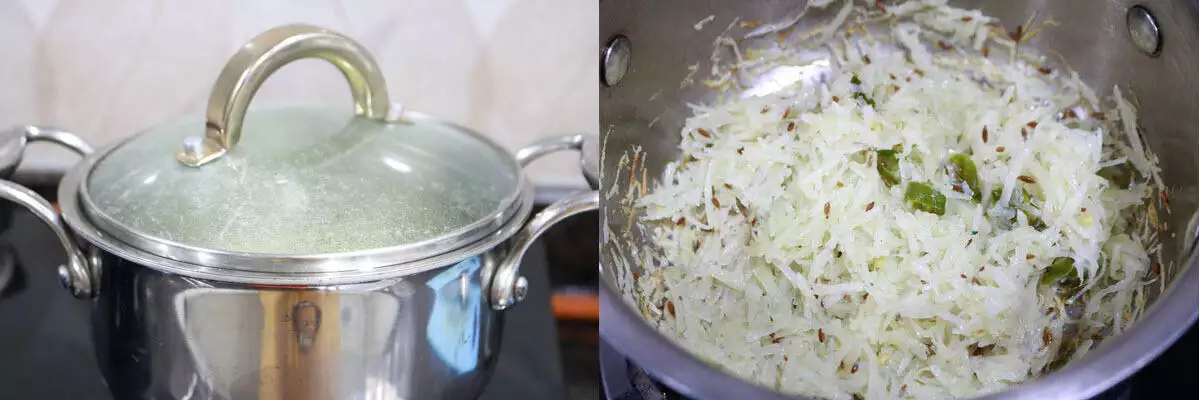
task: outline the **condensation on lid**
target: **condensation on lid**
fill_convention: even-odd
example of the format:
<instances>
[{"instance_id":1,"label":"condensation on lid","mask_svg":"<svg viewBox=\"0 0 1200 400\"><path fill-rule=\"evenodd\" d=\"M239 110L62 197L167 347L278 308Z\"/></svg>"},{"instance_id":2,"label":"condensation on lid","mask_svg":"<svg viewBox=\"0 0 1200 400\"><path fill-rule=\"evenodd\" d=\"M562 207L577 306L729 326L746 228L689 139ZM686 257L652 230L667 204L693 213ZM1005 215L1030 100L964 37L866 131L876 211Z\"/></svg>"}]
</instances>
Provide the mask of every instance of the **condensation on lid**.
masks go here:
<instances>
[{"instance_id":1,"label":"condensation on lid","mask_svg":"<svg viewBox=\"0 0 1200 400\"><path fill-rule=\"evenodd\" d=\"M276 255L311 255L376 250L449 237L475 223L501 214L517 199L522 181L519 166L505 150L463 129L423 119L410 124L376 122L333 110L310 108L251 110L246 117L241 141L222 158L197 168L183 166L173 156L186 137L203 135L204 121L196 119L158 128L142 134L112 150L89 173L86 185L90 213L139 236L212 251Z\"/></svg>"}]
</instances>

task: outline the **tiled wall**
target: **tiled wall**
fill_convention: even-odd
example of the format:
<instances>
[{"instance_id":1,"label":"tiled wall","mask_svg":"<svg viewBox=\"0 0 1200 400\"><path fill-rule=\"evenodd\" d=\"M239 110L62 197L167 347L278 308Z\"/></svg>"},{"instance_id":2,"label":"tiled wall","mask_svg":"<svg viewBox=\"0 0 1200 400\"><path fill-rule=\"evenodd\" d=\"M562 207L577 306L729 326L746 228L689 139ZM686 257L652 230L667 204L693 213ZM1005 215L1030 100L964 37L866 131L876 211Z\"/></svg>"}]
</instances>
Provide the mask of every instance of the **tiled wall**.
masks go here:
<instances>
[{"instance_id":1,"label":"tiled wall","mask_svg":"<svg viewBox=\"0 0 1200 400\"><path fill-rule=\"evenodd\" d=\"M77 132L93 143L101 146L161 122L202 113L211 84L229 55L252 36L277 25L302 21L338 31L358 40L372 52L384 72L392 98L409 108L452 120L492 136L513 150L528 142L557 133L598 133L597 6L593 0L206 0L4 0L0 2L0 126L31 123L52 125ZM262 88L254 104L318 103L350 109L349 92L339 72L322 61L304 60L279 70ZM538 163L533 168L534 182L547 186L583 186L575 155L562 154ZM49 145L37 145L25 156L24 171L67 167L76 158Z\"/></svg>"}]
</instances>

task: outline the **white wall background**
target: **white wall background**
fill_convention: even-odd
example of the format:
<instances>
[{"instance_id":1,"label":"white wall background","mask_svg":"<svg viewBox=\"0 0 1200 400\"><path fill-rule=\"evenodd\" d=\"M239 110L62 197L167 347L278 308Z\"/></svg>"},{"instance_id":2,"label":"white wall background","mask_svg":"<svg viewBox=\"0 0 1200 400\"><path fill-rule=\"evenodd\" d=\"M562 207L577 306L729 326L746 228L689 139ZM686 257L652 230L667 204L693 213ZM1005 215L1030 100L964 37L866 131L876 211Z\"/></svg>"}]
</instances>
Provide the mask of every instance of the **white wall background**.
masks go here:
<instances>
[{"instance_id":1,"label":"white wall background","mask_svg":"<svg viewBox=\"0 0 1200 400\"><path fill-rule=\"evenodd\" d=\"M0 5L0 126L35 123L59 127L79 133L99 147L162 122L202 113L212 83L229 56L248 39L272 27L293 22L310 23L347 34L372 51L387 80L392 99L412 109L452 120L493 137L513 150L538 138L563 133L598 133L598 68L596 43L598 18L596 2L583 0L349 0L1 0ZM261 89L254 104L327 104L350 110L351 102L343 77L331 66L319 60L303 60L279 70ZM532 169L534 182L547 187L584 187L574 154L561 154L537 163ZM22 171L65 169L77 158L50 145L35 145L26 155Z\"/></svg>"}]
</instances>

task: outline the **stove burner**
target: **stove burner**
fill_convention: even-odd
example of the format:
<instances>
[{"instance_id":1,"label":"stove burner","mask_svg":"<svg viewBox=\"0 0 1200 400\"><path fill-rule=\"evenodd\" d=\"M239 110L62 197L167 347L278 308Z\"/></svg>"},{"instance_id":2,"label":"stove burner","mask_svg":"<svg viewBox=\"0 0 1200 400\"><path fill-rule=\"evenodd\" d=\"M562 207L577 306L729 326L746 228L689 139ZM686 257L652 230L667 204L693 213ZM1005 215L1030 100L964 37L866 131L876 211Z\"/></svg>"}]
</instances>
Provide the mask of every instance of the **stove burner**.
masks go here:
<instances>
[{"instance_id":1,"label":"stove burner","mask_svg":"<svg viewBox=\"0 0 1200 400\"><path fill-rule=\"evenodd\" d=\"M688 400L687 398L673 391L653 378L649 374L626 359L608 345L605 341L601 340L600 349L601 376L607 400Z\"/></svg>"}]
</instances>

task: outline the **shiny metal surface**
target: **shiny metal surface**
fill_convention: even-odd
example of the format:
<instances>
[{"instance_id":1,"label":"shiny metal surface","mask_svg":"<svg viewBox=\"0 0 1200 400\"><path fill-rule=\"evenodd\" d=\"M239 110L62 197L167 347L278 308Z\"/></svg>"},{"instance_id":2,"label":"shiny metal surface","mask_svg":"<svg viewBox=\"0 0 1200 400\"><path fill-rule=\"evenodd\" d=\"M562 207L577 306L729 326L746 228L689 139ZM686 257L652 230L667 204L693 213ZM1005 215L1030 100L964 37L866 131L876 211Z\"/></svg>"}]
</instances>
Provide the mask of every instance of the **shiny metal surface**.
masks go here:
<instances>
[{"instance_id":1,"label":"shiny metal surface","mask_svg":"<svg viewBox=\"0 0 1200 400\"><path fill-rule=\"evenodd\" d=\"M600 153L599 136L589 136L585 141L581 150L582 155L581 160L584 176L590 187L594 189L598 189L600 184Z\"/></svg>"},{"instance_id":2,"label":"shiny metal surface","mask_svg":"<svg viewBox=\"0 0 1200 400\"><path fill-rule=\"evenodd\" d=\"M265 274L250 282L230 282L195 277L228 278L224 273L196 274L204 269L154 256L114 240L82 217L77 197L80 180L95 159L89 157L61 182L62 207L76 234L93 244L91 266L104 265L82 275L99 281L93 306L93 327L99 365L116 398L265 399L402 399L473 398L483 390L499 345L502 314L494 310L486 288L503 263L519 262L529 243L504 241L523 225L523 218L507 224L507 229L471 248L482 249L473 255L426 260L445 264L385 278L375 274L286 283ZM574 200L543 211L525 231L535 237L549 225L580 210ZM33 208L55 231L64 232L52 207L30 191L28 203L45 205L44 209ZM0 188L22 194L20 186L0 182ZM516 265L509 265L504 276L516 275ZM525 285L511 284L516 298ZM597 206L596 191L590 193L592 210Z\"/></svg>"},{"instance_id":3,"label":"shiny metal surface","mask_svg":"<svg viewBox=\"0 0 1200 400\"><path fill-rule=\"evenodd\" d=\"M503 310L518 302L524 297L527 286L524 278L519 276L519 268L524 254L538 237L557 222L577 214L599 208L599 194L597 190L575 194L559 200L544 209L536 215L512 238L513 252L499 264L488 288L488 293L494 310ZM588 166L595 159L589 158L584 146L596 146L596 140L582 135L572 135L560 137L544 139L518 151L516 157L519 164L525 166L543 156L557 151L576 150L581 152L581 164L584 175L589 175Z\"/></svg>"},{"instance_id":4,"label":"shiny metal surface","mask_svg":"<svg viewBox=\"0 0 1200 400\"><path fill-rule=\"evenodd\" d=\"M277 69L293 61L306 58L318 58L327 60L339 69L348 81L354 101L356 114L369 119L382 120L387 116L389 104L385 81L377 65L367 50L351 39L335 32L309 25L297 24L278 27L264 32L242 47L228 62L217 79L209 98L205 133L202 139L187 143L176 154L176 158L185 165L197 167L217 159L239 142L245 113L259 87Z\"/></svg>"},{"instance_id":5,"label":"shiny metal surface","mask_svg":"<svg viewBox=\"0 0 1200 400\"><path fill-rule=\"evenodd\" d=\"M450 128L503 156L503 166L511 168L511 185L491 182L506 191L502 197L480 191L431 199L442 204L500 198L500 208L449 234L397 247L314 255L241 253L215 250L140 234L100 215L89 188L93 175L111 171L112 183L133 178L149 186L159 174L137 175L137 152L112 172L104 158L140 142L138 136L90 155L69 171L59 184L60 214L40 196L18 185L0 181L0 196L29 208L54 231L70 255L65 279L77 297L93 297L93 326L98 359L110 389L117 398L242 399L456 399L477 397L486 381L500 341L501 309L522 299L529 283L517 274L522 257L539 234L562 218L599 207L595 190L563 199L524 223L532 207L532 186L519 166L556 150L578 150L597 141L578 135L547 139L528 147L513 158L492 141L466 129L409 111L398 124L383 121L388 107L381 77L365 50L342 36L307 26L290 26L267 32L239 52L227 66L211 97L205 141L191 141L170 168L196 177L223 167L224 162L185 170L176 161L195 167L225 155L223 161L238 162L228 150L238 142L245 110L259 84L283 64L302 57L325 58L338 66L350 81L360 120L395 126L423 125ZM200 186L197 193L181 188L182 198L151 198L144 206L164 206L171 201L213 201L206 193L221 188ZM298 164L306 169L327 162L320 152L371 144L335 142L301 154L319 162ZM313 231L269 224L264 235L305 234ZM180 224L203 223L206 215L178 213ZM131 186L115 186L116 200L132 201ZM427 140L462 149L462 142L445 135ZM362 202L344 201L330 206L351 213ZM29 136L69 143L70 134ZM426 190L399 180L389 189ZM412 131L402 136L412 148L422 149ZM463 182L445 178L433 184L463 186ZM474 151L485 163L492 152ZM128 217L155 219L149 212ZM424 152L426 160L440 155ZM345 223L334 218L328 224Z\"/></svg>"},{"instance_id":6,"label":"shiny metal surface","mask_svg":"<svg viewBox=\"0 0 1200 400\"><path fill-rule=\"evenodd\" d=\"M103 256L104 270L100 278L101 296L93 302L93 332L98 362L114 397L121 399L448 399L475 398L483 388L499 346L503 315L492 311L482 291L481 271L493 267L504 250L496 249L438 269L403 277L362 284L315 287L279 287L220 283L161 272L107 252Z\"/></svg>"},{"instance_id":7,"label":"shiny metal surface","mask_svg":"<svg viewBox=\"0 0 1200 400\"><path fill-rule=\"evenodd\" d=\"M16 273L11 285L0 294L0 340L5 355L0 358L0 399L91 400L130 400L112 396L98 365L92 332L91 301L78 301L61 289L54 275L55 267L67 261L52 232L30 213L12 204L12 223L0 236L0 255L15 255ZM504 312L502 338L488 381L479 398L483 400L563 400L575 386L577 365L568 364L577 360L574 354L562 353L559 346L546 346L559 336L550 306L551 296L548 272L567 265L561 262L548 263L545 252L558 244L543 239L526 257L521 272L530 279L529 295L520 305Z\"/></svg>"},{"instance_id":8,"label":"shiny metal surface","mask_svg":"<svg viewBox=\"0 0 1200 400\"><path fill-rule=\"evenodd\" d=\"M0 198L16 203L28 209L52 229L66 252L68 261L66 265L59 267L59 273L61 277L65 278L63 283L76 298L88 298L94 294L93 277L90 271L90 267L80 248L74 241L71 234L67 232L59 214L51 204L31 190L20 185L6 180L0 180Z\"/></svg>"},{"instance_id":9,"label":"shiny metal surface","mask_svg":"<svg viewBox=\"0 0 1200 400\"><path fill-rule=\"evenodd\" d=\"M188 276L165 271L170 262L111 240L81 217L76 199L67 195L62 206L83 239L123 251L123 255L102 250L91 264L105 267L91 275L99 281L98 297L93 304L93 326L99 364L116 398L273 399L313 399L474 398L482 389L500 341L501 314L493 310L484 290L504 256L517 261L527 246L515 248L504 242L492 244L479 253L418 272L358 283L337 283L340 279L324 279L325 285L248 284L195 278L196 266L178 265ZM60 186L60 191L72 193L88 163L84 161ZM548 210L539 229L565 215ZM521 228L523 221L518 219L509 229ZM161 264L141 265L140 260ZM496 234L506 239L512 232ZM268 275L259 281L272 282ZM218 272L213 278L227 278Z\"/></svg>"},{"instance_id":10,"label":"shiny metal surface","mask_svg":"<svg viewBox=\"0 0 1200 400\"><path fill-rule=\"evenodd\" d=\"M79 137L71 133L57 129L28 125L11 128L0 134L0 177L9 177L18 166L23 158L24 150L29 142L42 141L58 144L82 156L93 152L93 148Z\"/></svg>"},{"instance_id":11,"label":"shiny metal surface","mask_svg":"<svg viewBox=\"0 0 1200 400\"><path fill-rule=\"evenodd\" d=\"M581 134L569 135L545 138L537 141L517 151L515 156L519 165L526 166L537 159L548 154L561 151L571 150L580 151L585 143L586 136Z\"/></svg>"},{"instance_id":12,"label":"shiny metal surface","mask_svg":"<svg viewBox=\"0 0 1200 400\"><path fill-rule=\"evenodd\" d=\"M91 269L82 274L98 283L92 321L99 365L116 398L263 399L403 399L472 398L478 395L486 382L501 339L502 314L493 309L490 284L496 276L515 277L520 260L534 238L555 222L580 211L579 201L564 201L541 212L526 228L524 222L532 203L523 201L523 210L489 237L458 250L409 265L339 273L292 276L265 273L237 274L160 257L121 242L91 223L82 211L79 196L81 182L98 158L89 156L66 175L58 187L63 217L80 240L89 243L90 260L79 263ZM506 306L516 302L527 287L520 278L507 281ZM590 209L596 209L599 195L594 190L571 198L590 198ZM56 213L48 207L48 225L63 232ZM31 203L45 202L33 193ZM508 241L522 227L524 234ZM548 154L534 149L526 154Z\"/></svg>"},{"instance_id":13,"label":"shiny metal surface","mask_svg":"<svg viewBox=\"0 0 1200 400\"><path fill-rule=\"evenodd\" d=\"M632 45L629 39L622 35L617 35L612 38L602 52L601 62L602 80L605 85L610 86L617 85L628 71L632 55Z\"/></svg>"},{"instance_id":14,"label":"shiny metal surface","mask_svg":"<svg viewBox=\"0 0 1200 400\"><path fill-rule=\"evenodd\" d=\"M13 205L11 225L0 234L0 255L15 255L17 273L12 284L0 294L0 340L5 355L0 358L0 399L128 400L112 396L98 365L92 332L91 301L77 301L59 286L54 274L55 267L65 263L66 258L52 232L32 214ZM550 305L551 298L548 272L568 264L547 262L546 253L557 242L542 240L526 257L521 272L530 279L529 295L520 305L504 312L502 338L488 381L479 398L483 400L561 400L570 394L578 366L567 364L577 359L572 354L562 353L559 346L546 346L558 335Z\"/></svg>"},{"instance_id":15,"label":"shiny metal surface","mask_svg":"<svg viewBox=\"0 0 1200 400\"><path fill-rule=\"evenodd\" d=\"M58 192L63 218L72 231L91 244L132 261L164 271L194 278L227 282L275 285L338 285L368 282L431 270L456 262L465 257L497 247L521 230L532 207L532 201L517 202L521 207L483 239L439 255L406 263L367 269L333 269L326 271L286 274L238 271L219 266L213 267L183 262L145 251L122 240L94 224L87 216L80 201L80 187L98 157L88 157L73 168L61 180ZM551 214L544 214L553 219L534 229L537 234L562 218L596 207L596 202L580 205L577 195L559 201L568 206ZM550 151L532 150L548 144L558 150L578 148L573 146L561 147L564 142L576 143L580 146L596 141L586 138L551 138L540 144L533 145L523 153L527 162ZM527 186L521 197L530 198L532 189ZM281 262L277 259L262 259L262 263ZM328 261L323 265L337 266ZM511 261L520 264L518 258Z\"/></svg>"},{"instance_id":16,"label":"shiny metal surface","mask_svg":"<svg viewBox=\"0 0 1200 400\"><path fill-rule=\"evenodd\" d=\"M1162 36L1155 18L1151 12L1146 8L1142 6L1130 7L1126 15L1126 22L1130 37L1134 44L1145 54L1152 56L1157 56L1161 51L1161 46Z\"/></svg>"},{"instance_id":17,"label":"shiny metal surface","mask_svg":"<svg viewBox=\"0 0 1200 400\"><path fill-rule=\"evenodd\" d=\"M513 239L513 253L499 264L489 290L493 308L497 310L503 310L514 304L524 296L524 279L518 276L523 255L538 237L557 222L577 214L598 209L599 205L599 191L589 191L576 194L560 200L552 204L537 214L532 219Z\"/></svg>"},{"instance_id":18,"label":"shiny metal surface","mask_svg":"<svg viewBox=\"0 0 1200 400\"><path fill-rule=\"evenodd\" d=\"M1159 156L1172 212L1159 214L1165 223L1162 278L1169 282L1143 315L1142 320L1122 335L1108 340L1084 358L1053 373L985 398L1083 399L1095 395L1132 374L1154 358L1197 320L1197 251L1196 247L1197 165L1197 1L1175 0L1146 3L1114 0L1101 7L1080 1L1042 2L955 1L951 4L979 10L1002 19L1010 30L1036 13L1041 18L1054 18L1060 24L1047 26L1029 41L1029 46L1057 51L1093 87L1110 88L1117 83L1137 97L1146 144ZM638 145L644 150L640 162L649 178L662 176L664 164L678 157L678 132L690 112L683 104L712 102L716 94L701 85L681 85L693 64L707 72L715 38L735 18L765 22L754 31L735 25L729 29L733 35L762 36L762 28L798 15L803 2L767 0L739 2L666 0L653 2L610 0L601 2L600 43L620 33L638 44L638 54L620 85L604 88L601 95L602 147L602 186L615 189L603 201L603 216L608 232L627 232L630 219L619 205L628 191L629 175L615 173L621 154ZM695 399L755 398L770 399L795 398L747 383L698 360L648 325L615 288L612 257L631 257L617 238L604 238L601 254L601 337L615 349L679 393ZM1126 13L1138 3L1155 16L1162 38L1157 56L1146 55L1130 36ZM828 20L836 10L809 10L795 30L801 31ZM701 31L694 28L695 23L712 15L715 20Z\"/></svg>"},{"instance_id":19,"label":"shiny metal surface","mask_svg":"<svg viewBox=\"0 0 1200 400\"><path fill-rule=\"evenodd\" d=\"M521 166L526 166L538 158L551 153L560 151L573 150L580 152L580 159L581 169L585 178L593 188L598 188L599 174L599 138L595 135L589 135L575 134L548 138L540 140L517 151L516 156L517 161Z\"/></svg>"},{"instance_id":20,"label":"shiny metal surface","mask_svg":"<svg viewBox=\"0 0 1200 400\"><path fill-rule=\"evenodd\" d=\"M59 267L58 273L63 281L64 286L77 298L88 298L94 295L95 283L90 267L80 247L76 244L72 235L66 229L59 214L51 204L31 190L15 183L5 180L0 180L0 198L16 203L28 209L51 228L67 254L67 264ZM83 156L90 154L93 150L84 140L73 134L61 130L31 126L21 126L0 135L0 177L7 178L20 162L26 145L33 141L47 141L61 145Z\"/></svg>"}]
</instances>

